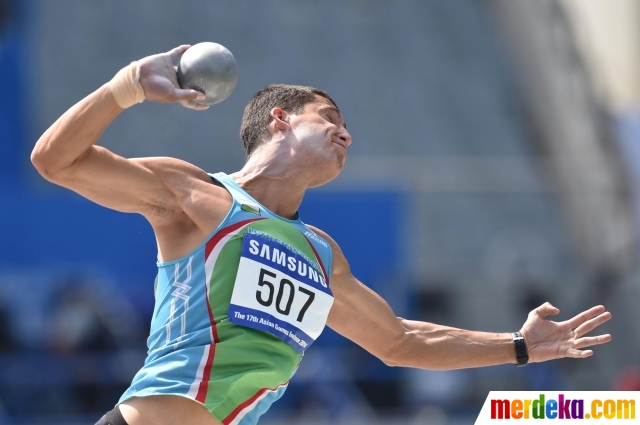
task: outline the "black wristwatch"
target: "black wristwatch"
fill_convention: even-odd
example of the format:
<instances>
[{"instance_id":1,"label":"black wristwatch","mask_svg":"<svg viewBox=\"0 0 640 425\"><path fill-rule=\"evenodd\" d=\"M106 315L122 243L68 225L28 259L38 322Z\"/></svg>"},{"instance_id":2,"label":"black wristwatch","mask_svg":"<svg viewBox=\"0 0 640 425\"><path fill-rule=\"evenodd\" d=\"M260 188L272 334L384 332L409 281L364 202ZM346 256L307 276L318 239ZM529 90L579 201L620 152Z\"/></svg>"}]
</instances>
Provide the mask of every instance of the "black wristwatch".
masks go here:
<instances>
[{"instance_id":1,"label":"black wristwatch","mask_svg":"<svg viewBox=\"0 0 640 425\"><path fill-rule=\"evenodd\" d=\"M517 366L520 367L525 366L528 362L529 358L527 350L526 343L524 338L520 332L513 332L511 333L515 347L517 362Z\"/></svg>"}]
</instances>

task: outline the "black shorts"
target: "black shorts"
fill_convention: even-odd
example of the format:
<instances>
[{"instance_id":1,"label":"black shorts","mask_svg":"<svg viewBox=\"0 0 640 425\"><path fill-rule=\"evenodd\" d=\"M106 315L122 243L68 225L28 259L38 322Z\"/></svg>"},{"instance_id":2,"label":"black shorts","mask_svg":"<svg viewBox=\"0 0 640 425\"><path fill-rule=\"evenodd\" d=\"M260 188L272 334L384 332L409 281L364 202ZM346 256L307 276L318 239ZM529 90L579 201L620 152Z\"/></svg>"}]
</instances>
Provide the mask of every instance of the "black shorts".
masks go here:
<instances>
[{"instance_id":1,"label":"black shorts","mask_svg":"<svg viewBox=\"0 0 640 425\"><path fill-rule=\"evenodd\" d=\"M121 413L119 408L117 405L115 408L105 414L95 425L128 425Z\"/></svg>"}]
</instances>

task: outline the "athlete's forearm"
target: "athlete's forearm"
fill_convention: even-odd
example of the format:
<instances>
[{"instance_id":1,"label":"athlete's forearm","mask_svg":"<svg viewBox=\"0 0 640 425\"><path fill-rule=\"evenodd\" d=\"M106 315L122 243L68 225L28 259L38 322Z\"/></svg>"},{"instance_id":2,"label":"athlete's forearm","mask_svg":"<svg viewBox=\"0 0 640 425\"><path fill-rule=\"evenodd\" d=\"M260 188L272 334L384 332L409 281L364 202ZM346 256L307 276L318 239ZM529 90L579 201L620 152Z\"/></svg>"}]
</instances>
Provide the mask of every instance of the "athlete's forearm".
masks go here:
<instances>
[{"instance_id":1,"label":"athlete's forearm","mask_svg":"<svg viewBox=\"0 0 640 425\"><path fill-rule=\"evenodd\" d=\"M123 110L116 101L108 86L105 85L83 99L68 110L40 137L33 150L31 157L33 164L44 177L54 179L56 175L69 169L80 157L88 152L97 141L103 132L108 126Z\"/></svg>"},{"instance_id":2,"label":"athlete's forearm","mask_svg":"<svg viewBox=\"0 0 640 425\"><path fill-rule=\"evenodd\" d=\"M403 326L406 330L406 336L394 355L392 366L411 367L438 370L444 370L479 367L510 363L516 363L514 344L510 333L492 333L472 331L443 326L425 322L402 320Z\"/></svg>"}]
</instances>

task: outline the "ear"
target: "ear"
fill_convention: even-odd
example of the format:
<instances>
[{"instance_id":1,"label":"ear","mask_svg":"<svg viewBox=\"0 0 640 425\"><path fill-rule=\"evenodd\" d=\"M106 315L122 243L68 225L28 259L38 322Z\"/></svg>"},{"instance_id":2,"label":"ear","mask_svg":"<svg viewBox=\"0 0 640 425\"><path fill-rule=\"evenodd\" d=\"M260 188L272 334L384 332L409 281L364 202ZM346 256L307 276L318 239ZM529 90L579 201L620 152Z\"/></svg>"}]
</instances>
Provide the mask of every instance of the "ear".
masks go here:
<instances>
[{"instance_id":1,"label":"ear","mask_svg":"<svg viewBox=\"0 0 640 425\"><path fill-rule=\"evenodd\" d=\"M285 111L280 108L276 107L271 110L270 114L273 120L274 130L277 131L282 131L286 130L289 126L289 114Z\"/></svg>"}]
</instances>

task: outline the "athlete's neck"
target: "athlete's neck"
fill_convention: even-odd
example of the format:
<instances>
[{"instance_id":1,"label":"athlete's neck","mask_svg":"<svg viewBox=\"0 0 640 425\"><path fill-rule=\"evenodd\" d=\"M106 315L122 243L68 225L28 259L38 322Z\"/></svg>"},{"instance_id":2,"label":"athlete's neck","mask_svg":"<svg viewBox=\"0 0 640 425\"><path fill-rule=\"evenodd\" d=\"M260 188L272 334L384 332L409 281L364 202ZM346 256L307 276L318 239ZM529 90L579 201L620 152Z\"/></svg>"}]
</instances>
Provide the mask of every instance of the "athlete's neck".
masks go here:
<instances>
[{"instance_id":1,"label":"athlete's neck","mask_svg":"<svg viewBox=\"0 0 640 425\"><path fill-rule=\"evenodd\" d=\"M286 218L294 219L306 191L309 186L309 168L295 160L291 153L283 152L283 145L273 145L261 147L260 151L253 154L241 170L230 175L244 190L272 212Z\"/></svg>"}]
</instances>

